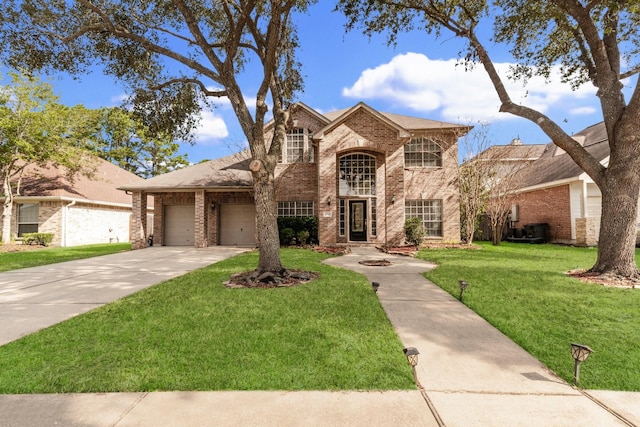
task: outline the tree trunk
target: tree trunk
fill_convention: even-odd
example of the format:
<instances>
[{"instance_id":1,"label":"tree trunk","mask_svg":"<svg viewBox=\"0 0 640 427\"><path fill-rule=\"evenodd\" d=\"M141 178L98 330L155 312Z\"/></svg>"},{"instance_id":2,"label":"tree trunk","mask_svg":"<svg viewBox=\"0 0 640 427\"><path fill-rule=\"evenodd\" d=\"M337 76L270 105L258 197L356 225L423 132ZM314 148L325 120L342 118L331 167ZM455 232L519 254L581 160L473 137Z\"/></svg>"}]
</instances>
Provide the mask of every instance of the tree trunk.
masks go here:
<instances>
[{"instance_id":1,"label":"tree trunk","mask_svg":"<svg viewBox=\"0 0 640 427\"><path fill-rule=\"evenodd\" d=\"M257 270L258 274L269 272L279 275L284 271L280 257L280 249L279 236L277 222L277 203L275 199L275 187L274 172L266 169L263 162L254 160L257 170L252 169L254 194L254 198L256 207L256 214L259 255L259 262Z\"/></svg>"},{"instance_id":2,"label":"tree trunk","mask_svg":"<svg viewBox=\"0 0 640 427\"><path fill-rule=\"evenodd\" d=\"M9 183L9 178L7 174L3 180L3 192L5 196L3 205L2 220L2 244L9 244L11 241L11 225L12 213L13 197Z\"/></svg>"},{"instance_id":3,"label":"tree trunk","mask_svg":"<svg viewBox=\"0 0 640 427\"><path fill-rule=\"evenodd\" d=\"M597 261L590 271L601 273L607 273L630 277L638 277L639 273L635 260L636 225L638 210L638 198L640 191L640 156L638 150L640 126L631 124L624 134L620 127L615 143L611 145L611 155L605 178L600 186L602 197L602 212L600 226Z\"/></svg>"}]
</instances>

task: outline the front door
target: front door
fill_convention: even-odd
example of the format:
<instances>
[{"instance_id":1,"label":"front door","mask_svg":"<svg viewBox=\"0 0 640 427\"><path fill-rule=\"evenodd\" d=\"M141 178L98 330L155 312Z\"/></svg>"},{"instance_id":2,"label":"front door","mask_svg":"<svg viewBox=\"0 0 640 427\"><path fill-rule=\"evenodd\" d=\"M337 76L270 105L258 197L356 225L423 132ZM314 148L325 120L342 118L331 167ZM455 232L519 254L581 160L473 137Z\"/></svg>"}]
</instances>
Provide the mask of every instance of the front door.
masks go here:
<instances>
[{"instance_id":1,"label":"front door","mask_svg":"<svg viewBox=\"0 0 640 427\"><path fill-rule=\"evenodd\" d=\"M367 204L365 200L353 200L349 202L349 239L352 241L367 241L367 226L366 228L367 220L366 213L367 211L366 206Z\"/></svg>"}]
</instances>

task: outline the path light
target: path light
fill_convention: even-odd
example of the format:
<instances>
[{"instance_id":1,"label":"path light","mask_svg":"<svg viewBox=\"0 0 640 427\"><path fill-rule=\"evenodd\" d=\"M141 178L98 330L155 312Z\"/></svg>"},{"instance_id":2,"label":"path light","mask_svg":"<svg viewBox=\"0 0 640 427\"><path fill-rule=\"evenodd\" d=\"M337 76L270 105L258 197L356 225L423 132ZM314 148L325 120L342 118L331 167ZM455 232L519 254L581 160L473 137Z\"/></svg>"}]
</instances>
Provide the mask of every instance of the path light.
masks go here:
<instances>
[{"instance_id":1,"label":"path light","mask_svg":"<svg viewBox=\"0 0 640 427\"><path fill-rule=\"evenodd\" d=\"M372 282L372 287L375 293L376 291L376 294L380 286L380 283L378 282Z\"/></svg>"},{"instance_id":2,"label":"path light","mask_svg":"<svg viewBox=\"0 0 640 427\"><path fill-rule=\"evenodd\" d=\"M469 283L463 280L459 280L459 285L460 289L459 300L462 301L462 298L464 290L468 287Z\"/></svg>"},{"instance_id":3,"label":"path light","mask_svg":"<svg viewBox=\"0 0 640 427\"><path fill-rule=\"evenodd\" d=\"M419 351L414 347L408 347L403 349L403 351L410 365L411 365L414 378L415 385L419 385L416 372L416 367L418 363L418 359Z\"/></svg>"},{"instance_id":4,"label":"path light","mask_svg":"<svg viewBox=\"0 0 640 427\"><path fill-rule=\"evenodd\" d=\"M571 343L571 353L573 358L575 362L574 367L574 383L577 387L579 383L579 373L580 363L585 361L593 351L591 348L585 345L575 343Z\"/></svg>"}]
</instances>

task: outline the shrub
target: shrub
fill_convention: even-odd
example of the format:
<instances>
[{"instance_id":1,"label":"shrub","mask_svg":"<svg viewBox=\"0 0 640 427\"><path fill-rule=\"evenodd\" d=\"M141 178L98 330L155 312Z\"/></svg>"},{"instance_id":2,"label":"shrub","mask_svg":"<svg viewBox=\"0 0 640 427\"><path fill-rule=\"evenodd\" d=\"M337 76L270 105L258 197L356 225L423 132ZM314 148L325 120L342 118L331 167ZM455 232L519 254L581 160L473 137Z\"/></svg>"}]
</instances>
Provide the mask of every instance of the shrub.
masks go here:
<instances>
[{"instance_id":1,"label":"shrub","mask_svg":"<svg viewBox=\"0 0 640 427\"><path fill-rule=\"evenodd\" d=\"M48 246L52 241L54 237L54 233L23 233L22 240L23 244L31 245L35 245Z\"/></svg>"},{"instance_id":2,"label":"shrub","mask_svg":"<svg viewBox=\"0 0 640 427\"><path fill-rule=\"evenodd\" d=\"M407 218L405 222L405 229L406 241L411 244L417 247L422 243L426 235L426 232L422 224L422 219L415 217L411 218Z\"/></svg>"},{"instance_id":3,"label":"shrub","mask_svg":"<svg viewBox=\"0 0 640 427\"><path fill-rule=\"evenodd\" d=\"M318 221L317 217L310 216L308 217L277 217L278 227L280 231L281 245L286 245L290 244L290 240L283 240L282 231L287 228L291 228L294 232L293 237L300 237L299 232L306 231L310 234L306 241L311 244L316 244L318 241Z\"/></svg>"},{"instance_id":4,"label":"shrub","mask_svg":"<svg viewBox=\"0 0 640 427\"><path fill-rule=\"evenodd\" d=\"M281 230L280 231L280 244L283 245L290 245L292 242L295 236L295 231L291 228L285 228Z\"/></svg>"},{"instance_id":5,"label":"shrub","mask_svg":"<svg viewBox=\"0 0 640 427\"><path fill-rule=\"evenodd\" d=\"M297 237L300 244L303 245L307 244L309 239L310 235L309 231L305 230L304 230L297 232Z\"/></svg>"}]
</instances>

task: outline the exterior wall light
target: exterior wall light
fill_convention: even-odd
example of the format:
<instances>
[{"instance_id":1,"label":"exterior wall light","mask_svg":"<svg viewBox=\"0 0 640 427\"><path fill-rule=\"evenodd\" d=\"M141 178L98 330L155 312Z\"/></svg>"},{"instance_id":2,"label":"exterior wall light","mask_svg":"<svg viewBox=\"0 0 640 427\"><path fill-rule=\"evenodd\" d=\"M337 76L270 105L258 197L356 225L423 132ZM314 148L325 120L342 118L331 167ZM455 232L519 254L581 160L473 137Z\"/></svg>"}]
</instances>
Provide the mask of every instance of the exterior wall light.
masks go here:
<instances>
[{"instance_id":1,"label":"exterior wall light","mask_svg":"<svg viewBox=\"0 0 640 427\"><path fill-rule=\"evenodd\" d=\"M571 343L571 353L574 360L574 385L578 386L579 382L579 375L580 363L584 362L589 356L593 351L591 348L585 345L575 343Z\"/></svg>"},{"instance_id":2,"label":"exterior wall light","mask_svg":"<svg viewBox=\"0 0 640 427\"><path fill-rule=\"evenodd\" d=\"M391 203L394 204L395 204L396 200L395 195L393 195L391 199Z\"/></svg>"},{"instance_id":3,"label":"exterior wall light","mask_svg":"<svg viewBox=\"0 0 640 427\"><path fill-rule=\"evenodd\" d=\"M329 205L330 207L332 199L331 196L328 196L327 199L327 205Z\"/></svg>"},{"instance_id":4,"label":"exterior wall light","mask_svg":"<svg viewBox=\"0 0 640 427\"><path fill-rule=\"evenodd\" d=\"M468 287L469 283L463 280L459 280L459 287L460 289L459 300L462 301L462 298L464 290Z\"/></svg>"},{"instance_id":5,"label":"exterior wall light","mask_svg":"<svg viewBox=\"0 0 640 427\"><path fill-rule=\"evenodd\" d=\"M212 201L210 205L211 210L215 210L216 204L216 203Z\"/></svg>"}]
</instances>

